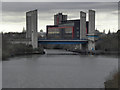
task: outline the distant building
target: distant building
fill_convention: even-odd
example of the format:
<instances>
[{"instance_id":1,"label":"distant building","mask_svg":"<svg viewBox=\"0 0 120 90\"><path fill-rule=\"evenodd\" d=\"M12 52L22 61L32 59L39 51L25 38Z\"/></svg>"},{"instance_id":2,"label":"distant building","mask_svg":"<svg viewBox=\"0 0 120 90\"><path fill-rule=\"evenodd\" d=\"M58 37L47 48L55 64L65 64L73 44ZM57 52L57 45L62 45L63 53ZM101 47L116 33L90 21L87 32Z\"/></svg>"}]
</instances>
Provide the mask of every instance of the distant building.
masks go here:
<instances>
[{"instance_id":1,"label":"distant building","mask_svg":"<svg viewBox=\"0 0 120 90\"><path fill-rule=\"evenodd\" d=\"M46 37L46 32L38 32L38 39L45 39Z\"/></svg>"},{"instance_id":2,"label":"distant building","mask_svg":"<svg viewBox=\"0 0 120 90\"><path fill-rule=\"evenodd\" d=\"M63 15L62 13L57 13L59 14L54 15L54 25L58 25L62 23L62 21L66 21L67 19L67 15Z\"/></svg>"},{"instance_id":3,"label":"distant building","mask_svg":"<svg viewBox=\"0 0 120 90\"><path fill-rule=\"evenodd\" d=\"M23 33L19 32L21 33L15 32L11 32L7 33L4 33L4 37L10 40L21 40L26 39L26 33L22 32Z\"/></svg>"},{"instance_id":4,"label":"distant building","mask_svg":"<svg viewBox=\"0 0 120 90\"><path fill-rule=\"evenodd\" d=\"M46 33L47 39L80 39L80 19L74 20L67 20L67 15L63 15L62 13L57 13L59 14L54 15L54 25L48 25L46 31L47 29ZM88 22L86 22L86 34L88 34Z\"/></svg>"}]
</instances>

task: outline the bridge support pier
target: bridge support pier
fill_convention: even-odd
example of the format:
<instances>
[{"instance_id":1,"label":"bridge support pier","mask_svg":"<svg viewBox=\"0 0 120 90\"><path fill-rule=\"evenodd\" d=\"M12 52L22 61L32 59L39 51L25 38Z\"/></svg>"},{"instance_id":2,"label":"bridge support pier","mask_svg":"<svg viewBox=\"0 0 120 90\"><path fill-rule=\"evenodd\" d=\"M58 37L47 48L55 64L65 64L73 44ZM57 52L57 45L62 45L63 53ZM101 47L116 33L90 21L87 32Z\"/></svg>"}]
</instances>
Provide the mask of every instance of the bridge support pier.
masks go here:
<instances>
[{"instance_id":1,"label":"bridge support pier","mask_svg":"<svg viewBox=\"0 0 120 90\"><path fill-rule=\"evenodd\" d=\"M82 11L80 13L80 39L82 40L86 40L86 13ZM80 44L80 49L83 50L84 50L85 45L84 44Z\"/></svg>"},{"instance_id":2,"label":"bridge support pier","mask_svg":"<svg viewBox=\"0 0 120 90\"><path fill-rule=\"evenodd\" d=\"M93 50L91 51L95 50L95 36L93 35L88 35L88 50L90 51Z\"/></svg>"},{"instance_id":3,"label":"bridge support pier","mask_svg":"<svg viewBox=\"0 0 120 90\"><path fill-rule=\"evenodd\" d=\"M32 41L31 45L32 43L33 49L38 48L38 37L37 32L38 34L37 29L37 10L32 10L34 11L30 11L26 13L26 29L27 27L26 32L26 38L31 40Z\"/></svg>"},{"instance_id":4,"label":"bridge support pier","mask_svg":"<svg viewBox=\"0 0 120 90\"><path fill-rule=\"evenodd\" d=\"M80 44L79 47L80 45L80 50L87 50L87 45L89 44Z\"/></svg>"},{"instance_id":5,"label":"bridge support pier","mask_svg":"<svg viewBox=\"0 0 120 90\"><path fill-rule=\"evenodd\" d=\"M89 10L89 31L87 35L88 41L88 49L89 51L94 50L95 50L95 36L96 38L95 31L95 11L91 10Z\"/></svg>"},{"instance_id":6,"label":"bridge support pier","mask_svg":"<svg viewBox=\"0 0 120 90\"><path fill-rule=\"evenodd\" d=\"M33 49L38 48L38 36L37 38L38 35L36 34L38 33L33 31L32 36L32 45Z\"/></svg>"}]
</instances>

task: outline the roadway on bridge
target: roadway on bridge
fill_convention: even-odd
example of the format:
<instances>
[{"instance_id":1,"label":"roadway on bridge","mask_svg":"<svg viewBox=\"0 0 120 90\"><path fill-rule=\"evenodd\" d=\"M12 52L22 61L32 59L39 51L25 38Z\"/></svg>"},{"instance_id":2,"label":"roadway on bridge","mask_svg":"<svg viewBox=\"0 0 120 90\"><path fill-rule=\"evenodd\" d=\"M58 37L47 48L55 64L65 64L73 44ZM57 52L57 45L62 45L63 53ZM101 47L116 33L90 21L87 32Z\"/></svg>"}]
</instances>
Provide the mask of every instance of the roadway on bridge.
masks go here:
<instances>
[{"instance_id":1,"label":"roadway on bridge","mask_svg":"<svg viewBox=\"0 0 120 90\"><path fill-rule=\"evenodd\" d=\"M38 43L43 44L85 44L89 41L87 40L38 40Z\"/></svg>"}]
</instances>

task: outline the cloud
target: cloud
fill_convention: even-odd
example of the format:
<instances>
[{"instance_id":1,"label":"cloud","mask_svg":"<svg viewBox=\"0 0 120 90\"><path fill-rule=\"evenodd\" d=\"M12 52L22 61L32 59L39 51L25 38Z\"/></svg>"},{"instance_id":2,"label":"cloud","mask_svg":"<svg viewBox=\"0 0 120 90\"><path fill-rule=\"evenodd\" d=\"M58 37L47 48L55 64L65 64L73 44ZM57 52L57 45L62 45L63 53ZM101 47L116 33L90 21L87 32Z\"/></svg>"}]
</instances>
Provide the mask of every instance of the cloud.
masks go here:
<instances>
[{"instance_id":1,"label":"cloud","mask_svg":"<svg viewBox=\"0 0 120 90\"><path fill-rule=\"evenodd\" d=\"M52 3L52 2L47 3L45 2L37 2L39 3L33 2L12 2L14 3L10 2L3 2L2 6L3 16L3 21L8 22L6 21L11 22L15 22L19 21L20 22L24 22L25 20L24 21L25 16L25 12L29 11L30 10L36 9L37 8L39 12L39 18L42 20L52 20L53 18L53 14L58 12L62 12L68 14L70 19L73 18L79 18L79 12L81 10L82 10L88 13L87 9L95 9L97 13L112 12L114 15L117 8L117 3L115 3L111 2L113 3L98 2L100 3L96 2L82 2L78 3L74 2L59 2L61 3L56 2ZM19 17L19 18L16 17L20 16ZM78 13L76 13L77 11ZM21 15L21 19L20 17Z\"/></svg>"},{"instance_id":2,"label":"cloud","mask_svg":"<svg viewBox=\"0 0 120 90\"><path fill-rule=\"evenodd\" d=\"M13 23L18 23L25 22L25 17L18 16L12 17L14 16L5 16L7 17L3 17L2 20L5 24L7 22L10 23L12 22Z\"/></svg>"},{"instance_id":3,"label":"cloud","mask_svg":"<svg viewBox=\"0 0 120 90\"><path fill-rule=\"evenodd\" d=\"M63 13L68 15L68 19L79 19L80 17L80 11L83 11L87 13L88 15L88 10L91 9L95 9L97 17L96 19L97 21L97 25L100 28L99 24L103 23L107 24L106 26L109 27L109 23L110 22L115 22L115 19L117 22L116 14L117 16L117 8L118 10L117 2L76 2L78 3L74 2L42 2L3 2L2 5L2 9L3 13L2 14L3 18L2 18L4 23L9 23L13 24L18 23L25 23L20 25L26 26L25 25L26 12L31 10L38 9L39 17L39 23L41 30L43 27L45 31L46 25L48 25L53 24L53 20L54 16L53 15L59 12L63 12ZM104 26L100 26L103 27L100 29L106 28L104 24ZM117 23L112 23L113 25ZM110 21L108 23L108 20ZM109 19L107 20L105 19ZM12 28L11 26L10 28Z\"/></svg>"},{"instance_id":4,"label":"cloud","mask_svg":"<svg viewBox=\"0 0 120 90\"><path fill-rule=\"evenodd\" d=\"M58 1L54 0L1 0L4 2L118 2L120 0L99 0L101 1L97 0L62 0Z\"/></svg>"},{"instance_id":5,"label":"cloud","mask_svg":"<svg viewBox=\"0 0 120 90\"><path fill-rule=\"evenodd\" d=\"M52 9L100 9L100 10L102 9L103 11L108 9L113 10L117 9L117 5L116 7L117 1L116 3L114 2L106 3L108 2L98 2L100 3L96 2L12 2L14 3L10 2L4 2L2 3L3 11L4 12L25 12L30 10L37 9L42 12L50 11Z\"/></svg>"}]
</instances>

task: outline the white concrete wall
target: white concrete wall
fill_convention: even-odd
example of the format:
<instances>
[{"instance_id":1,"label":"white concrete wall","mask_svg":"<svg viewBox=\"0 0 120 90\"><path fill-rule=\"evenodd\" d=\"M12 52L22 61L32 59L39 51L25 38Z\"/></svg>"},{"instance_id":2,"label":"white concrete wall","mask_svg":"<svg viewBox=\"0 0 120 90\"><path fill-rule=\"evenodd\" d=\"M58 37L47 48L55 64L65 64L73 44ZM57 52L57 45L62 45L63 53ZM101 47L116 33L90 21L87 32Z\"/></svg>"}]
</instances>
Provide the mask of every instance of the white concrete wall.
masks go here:
<instances>
[{"instance_id":1,"label":"white concrete wall","mask_svg":"<svg viewBox=\"0 0 120 90\"><path fill-rule=\"evenodd\" d=\"M89 34L94 34L95 32L95 11L91 10L89 10Z\"/></svg>"},{"instance_id":2,"label":"white concrete wall","mask_svg":"<svg viewBox=\"0 0 120 90\"><path fill-rule=\"evenodd\" d=\"M30 23L31 18L30 20L31 16L31 15L28 11L26 14L26 38L31 38L31 32L30 34L31 30L30 28L32 28L28 26L31 26Z\"/></svg>"},{"instance_id":3,"label":"white concrete wall","mask_svg":"<svg viewBox=\"0 0 120 90\"><path fill-rule=\"evenodd\" d=\"M37 25L37 10L35 10L34 12L33 10L32 19L31 25L32 31L32 44L33 48L38 48L38 38Z\"/></svg>"},{"instance_id":4,"label":"white concrete wall","mask_svg":"<svg viewBox=\"0 0 120 90\"><path fill-rule=\"evenodd\" d=\"M86 13L81 11L80 14L80 39L86 39Z\"/></svg>"},{"instance_id":5,"label":"white concrete wall","mask_svg":"<svg viewBox=\"0 0 120 90\"><path fill-rule=\"evenodd\" d=\"M89 10L89 27L88 40L88 50L91 50L89 51L94 50L95 50L95 36L94 38L95 32L95 11L91 10Z\"/></svg>"},{"instance_id":6,"label":"white concrete wall","mask_svg":"<svg viewBox=\"0 0 120 90\"><path fill-rule=\"evenodd\" d=\"M87 39L89 40L88 43L88 50L91 50L89 51L94 50L95 50L95 41L94 37L91 37Z\"/></svg>"},{"instance_id":7,"label":"white concrete wall","mask_svg":"<svg viewBox=\"0 0 120 90\"><path fill-rule=\"evenodd\" d=\"M80 39L86 39L86 13L81 11L80 14ZM80 49L83 50L83 46L84 45L80 44Z\"/></svg>"},{"instance_id":8,"label":"white concrete wall","mask_svg":"<svg viewBox=\"0 0 120 90\"><path fill-rule=\"evenodd\" d=\"M28 39L32 40L32 44L33 48L38 48L38 36L37 32L38 34L37 29L37 10L32 10L34 11L30 11L26 13L26 21L27 33L26 34Z\"/></svg>"}]
</instances>

